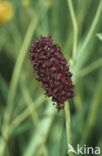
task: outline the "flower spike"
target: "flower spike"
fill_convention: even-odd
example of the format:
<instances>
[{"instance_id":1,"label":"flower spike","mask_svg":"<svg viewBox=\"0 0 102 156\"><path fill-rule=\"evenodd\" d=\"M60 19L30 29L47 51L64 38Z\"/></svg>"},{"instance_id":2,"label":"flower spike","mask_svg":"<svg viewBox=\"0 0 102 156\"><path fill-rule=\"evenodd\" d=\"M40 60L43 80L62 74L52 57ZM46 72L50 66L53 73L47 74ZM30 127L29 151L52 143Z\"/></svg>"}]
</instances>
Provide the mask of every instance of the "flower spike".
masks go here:
<instances>
[{"instance_id":1,"label":"flower spike","mask_svg":"<svg viewBox=\"0 0 102 156\"><path fill-rule=\"evenodd\" d=\"M41 36L41 37L33 42L30 52L31 61L33 65L35 73L38 75L37 80L41 82L42 82L42 88L47 92L45 93L49 98L51 95L53 101L57 103L57 107L58 111L63 108L64 108L64 102L68 99L73 97L74 95L74 86L72 83L71 76L72 78L72 74L73 73L69 72L69 67L67 66L67 62L63 55L61 51L61 49L57 44L53 43L51 36Z\"/></svg>"}]
</instances>

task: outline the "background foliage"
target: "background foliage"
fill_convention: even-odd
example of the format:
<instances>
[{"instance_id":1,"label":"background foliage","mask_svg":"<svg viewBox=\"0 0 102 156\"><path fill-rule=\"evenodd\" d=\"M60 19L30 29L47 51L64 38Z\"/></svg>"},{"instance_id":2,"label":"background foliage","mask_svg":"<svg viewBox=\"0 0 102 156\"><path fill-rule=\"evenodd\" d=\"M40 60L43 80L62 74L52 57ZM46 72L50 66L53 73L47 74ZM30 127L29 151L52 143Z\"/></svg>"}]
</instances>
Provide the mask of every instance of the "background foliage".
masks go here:
<instances>
[{"instance_id":1,"label":"background foliage","mask_svg":"<svg viewBox=\"0 0 102 156\"><path fill-rule=\"evenodd\" d=\"M72 0L31 0L11 0L9 2L12 7L13 15L9 21L1 22L0 25L0 156L63 156L67 155L67 142L64 110L61 110L58 114L55 107L49 99L45 97L43 89L41 89L41 85L35 80L36 76L33 71L33 68L29 58L29 51L33 40L37 38L41 35L52 35L54 41L60 45L63 53L67 60L73 74L73 80L75 84L75 97L70 101L72 137L72 143L75 148L77 144L85 144L88 146L102 146L102 95L101 97L102 89L102 38L101 34L102 30L102 0ZM73 4L73 8L71 8L71 4ZM0 1L1 4L4 1ZM74 12L75 16L72 16Z\"/></svg>"}]
</instances>

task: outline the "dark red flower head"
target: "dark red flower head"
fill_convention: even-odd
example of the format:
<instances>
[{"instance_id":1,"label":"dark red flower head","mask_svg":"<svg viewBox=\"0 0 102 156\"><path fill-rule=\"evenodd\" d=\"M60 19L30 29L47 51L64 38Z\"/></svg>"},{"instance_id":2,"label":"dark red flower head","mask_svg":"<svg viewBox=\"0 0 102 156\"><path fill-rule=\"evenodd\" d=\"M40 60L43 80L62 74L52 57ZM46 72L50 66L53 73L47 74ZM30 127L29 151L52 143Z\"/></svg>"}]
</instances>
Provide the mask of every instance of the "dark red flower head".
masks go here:
<instances>
[{"instance_id":1,"label":"dark red flower head","mask_svg":"<svg viewBox=\"0 0 102 156\"><path fill-rule=\"evenodd\" d=\"M35 40L32 45L30 53L31 59L34 69L35 72L38 76L37 80L42 82L42 88L44 88L46 92L45 94L49 97L52 96L52 101L56 102L58 110L59 110L64 107L64 102L68 99L73 97L74 96L73 89L74 91L74 86L72 83L71 77L72 75L70 71L69 73L69 67L67 67L67 63L66 60L63 55L60 48L57 44L52 43L53 40L52 39L50 36L46 37L47 36L41 36L40 39Z\"/></svg>"}]
</instances>

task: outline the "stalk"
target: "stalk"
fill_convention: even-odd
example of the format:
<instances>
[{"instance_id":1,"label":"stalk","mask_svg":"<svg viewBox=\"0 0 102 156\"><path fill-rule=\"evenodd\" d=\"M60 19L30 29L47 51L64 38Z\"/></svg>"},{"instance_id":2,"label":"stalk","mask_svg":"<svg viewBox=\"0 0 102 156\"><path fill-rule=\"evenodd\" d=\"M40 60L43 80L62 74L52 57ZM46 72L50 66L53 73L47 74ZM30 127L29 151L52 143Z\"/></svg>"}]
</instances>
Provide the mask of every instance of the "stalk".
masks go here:
<instances>
[{"instance_id":1,"label":"stalk","mask_svg":"<svg viewBox=\"0 0 102 156\"><path fill-rule=\"evenodd\" d=\"M73 40L73 60L74 58L77 50L77 46L78 34L78 27L76 18L75 13L72 2L72 0L67 0L69 8L70 13L73 26L73 33L74 31Z\"/></svg>"},{"instance_id":2,"label":"stalk","mask_svg":"<svg viewBox=\"0 0 102 156\"><path fill-rule=\"evenodd\" d=\"M83 44L78 53L79 54L75 56L77 57L76 60L80 59L78 58L80 57L87 46L87 45L89 42L94 32L100 16L101 15L102 7L102 0L100 0L96 13L91 26L85 40Z\"/></svg>"},{"instance_id":3,"label":"stalk","mask_svg":"<svg viewBox=\"0 0 102 156\"><path fill-rule=\"evenodd\" d=\"M6 110L4 116L4 122L2 128L2 134L4 141L3 139L0 151L0 156L4 156L4 154L6 143L9 137L10 133L10 131L9 122L12 110L14 101L14 99L16 92L19 76L21 71L24 60L25 57L29 46L29 44L31 41L34 31L35 31L40 18L40 13L39 16L35 18L33 18L29 26L23 42L21 48L17 61L16 61L12 76L11 80L10 87L8 95L8 98Z\"/></svg>"},{"instance_id":4,"label":"stalk","mask_svg":"<svg viewBox=\"0 0 102 156\"><path fill-rule=\"evenodd\" d=\"M72 145L72 141L71 130L70 117L70 111L69 102L67 102L69 101L65 102L65 108L64 106L65 111L66 125L67 136L67 140L68 152L69 150L69 145L68 147L69 144ZM72 156L72 153L70 152L67 154L70 156Z\"/></svg>"}]
</instances>

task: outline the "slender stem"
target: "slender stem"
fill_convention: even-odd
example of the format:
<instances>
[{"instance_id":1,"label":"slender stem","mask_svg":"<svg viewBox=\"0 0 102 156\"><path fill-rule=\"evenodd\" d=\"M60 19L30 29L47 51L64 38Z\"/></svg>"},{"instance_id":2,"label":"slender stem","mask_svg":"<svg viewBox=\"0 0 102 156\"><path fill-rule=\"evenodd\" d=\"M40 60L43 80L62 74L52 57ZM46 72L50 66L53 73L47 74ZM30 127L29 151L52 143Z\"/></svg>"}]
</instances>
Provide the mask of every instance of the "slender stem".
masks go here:
<instances>
[{"instance_id":1,"label":"slender stem","mask_svg":"<svg viewBox=\"0 0 102 156\"><path fill-rule=\"evenodd\" d=\"M80 71L80 75L81 77L85 76L98 68L102 66L102 58L99 58L99 59L87 66Z\"/></svg>"},{"instance_id":2,"label":"slender stem","mask_svg":"<svg viewBox=\"0 0 102 156\"><path fill-rule=\"evenodd\" d=\"M96 14L93 21L88 33L86 38L78 54L76 59L78 59L86 47L89 42L92 35L96 27L96 25L97 23L102 10L102 0L100 0L97 10Z\"/></svg>"},{"instance_id":3,"label":"slender stem","mask_svg":"<svg viewBox=\"0 0 102 156\"><path fill-rule=\"evenodd\" d=\"M26 56L29 45L29 43L30 43L34 32L36 28L39 21L40 15L39 18L32 19L32 20L28 28L27 32L25 36L24 41L21 47L21 49L18 56L17 60L15 64L12 76L10 86L8 95L7 108L5 115L5 122L8 122L10 115L12 107L14 100L14 99L16 92L18 81L19 77L22 67L25 57Z\"/></svg>"},{"instance_id":4,"label":"slender stem","mask_svg":"<svg viewBox=\"0 0 102 156\"><path fill-rule=\"evenodd\" d=\"M67 0L69 7L70 12L72 21L74 32L73 46L73 57L74 59L75 55L77 49L77 45L78 33L78 28L76 19L74 10L72 2L72 0Z\"/></svg>"},{"instance_id":5,"label":"slender stem","mask_svg":"<svg viewBox=\"0 0 102 156\"><path fill-rule=\"evenodd\" d=\"M8 95L7 108L4 115L4 122L2 128L2 133L3 139L4 137L6 141L8 140L10 128L9 127L9 123L8 125L10 118L10 116L12 111L14 99L16 92L19 76L21 71L24 60L25 57L29 46L29 42L30 43L34 32L36 28L40 18L40 14L39 12L39 16L38 16L35 18L33 18L29 26L25 37L23 43L21 47L20 53L19 53L17 61L16 61L12 76L10 86ZM0 150L0 156L3 156L4 155L4 151L6 144L5 140L2 147L2 150Z\"/></svg>"},{"instance_id":6,"label":"slender stem","mask_svg":"<svg viewBox=\"0 0 102 156\"><path fill-rule=\"evenodd\" d=\"M65 105L65 113L66 123L67 137L67 141L68 151L69 149L69 145L68 147L69 144L72 145L72 140L71 142L72 139L71 134L71 130L70 117L70 111L69 102L66 102ZM67 153L70 155L68 156L72 156L72 153L71 152Z\"/></svg>"},{"instance_id":7,"label":"slender stem","mask_svg":"<svg viewBox=\"0 0 102 156\"><path fill-rule=\"evenodd\" d=\"M95 124L98 111L99 108L102 95L101 92L102 94L102 74L99 75L99 80L97 86L95 90L95 94L94 94L91 107L89 112L87 116L88 116L87 119L86 124L84 125L86 125L84 129L83 137L81 139L81 145L85 144L87 140L91 133L92 129L93 128Z\"/></svg>"}]
</instances>

